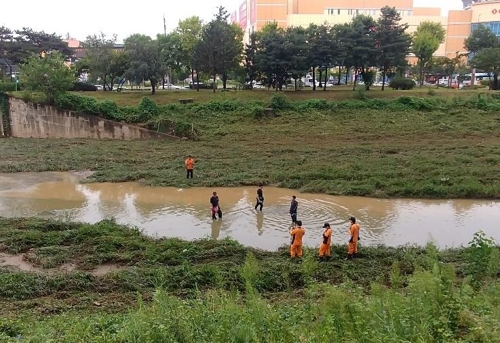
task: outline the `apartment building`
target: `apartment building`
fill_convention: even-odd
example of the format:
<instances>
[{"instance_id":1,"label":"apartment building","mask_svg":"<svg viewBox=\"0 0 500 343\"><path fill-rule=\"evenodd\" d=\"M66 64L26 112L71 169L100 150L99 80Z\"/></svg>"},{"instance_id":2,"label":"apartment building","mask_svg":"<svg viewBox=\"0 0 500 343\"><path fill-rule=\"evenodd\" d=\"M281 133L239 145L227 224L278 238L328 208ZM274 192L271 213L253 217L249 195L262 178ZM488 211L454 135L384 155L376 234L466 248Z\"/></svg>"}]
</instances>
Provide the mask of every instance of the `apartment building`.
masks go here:
<instances>
[{"instance_id":1,"label":"apartment building","mask_svg":"<svg viewBox=\"0 0 500 343\"><path fill-rule=\"evenodd\" d=\"M445 41L436 52L436 56L455 57L457 53L465 53L463 43L477 25L484 24L500 37L500 0L463 0L463 9L450 11L444 14L440 8L433 8L415 7L413 0L272 0L240 0L239 8L231 14L231 21L238 23L245 32L246 42L251 32L261 30L268 22L275 22L282 27L299 26L307 26L312 23L319 25L326 23L332 25L350 22L354 16L362 14L369 15L376 19L380 16L380 9L385 6L395 7L399 12L403 21L409 25L409 33L414 32L421 22L426 21L438 22L444 27L447 33ZM234 0L236 5L239 0Z\"/></svg>"}]
</instances>

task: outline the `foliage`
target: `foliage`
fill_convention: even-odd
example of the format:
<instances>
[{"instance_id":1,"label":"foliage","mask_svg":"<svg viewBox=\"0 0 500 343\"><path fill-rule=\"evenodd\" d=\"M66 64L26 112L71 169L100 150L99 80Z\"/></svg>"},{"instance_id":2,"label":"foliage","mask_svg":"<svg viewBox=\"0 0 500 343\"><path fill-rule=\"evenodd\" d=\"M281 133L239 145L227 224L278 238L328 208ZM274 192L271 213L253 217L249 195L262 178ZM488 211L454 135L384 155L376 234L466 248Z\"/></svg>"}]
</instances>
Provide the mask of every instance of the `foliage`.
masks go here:
<instances>
[{"instance_id":1,"label":"foliage","mask_svg":"<svg viewBox=\"0 0 500 343\"><path fill-rule=\"evenodd\" d=\"M176 32L179 34L180 44L180 54L182 57L181 62L185 67L189 69L191 73L192 82L196 81L194 76L196 57L195 50L198 45L202 35L203 23L201 19L197 16L193 16L183 20L179 22Z\"/></svg>"},{"instance_id":2,"label":"foliage","mask_svg":"<svg viewBox=\"0 0 500 343\"><path fill-rule=\"evenodd\" d=\"M84 46L86 49L86 55L84 61L80 62L77 68L80 72L85 66L90 71L92 79L99 80L103 83L103 90L107 91L108 89L112 91L117 80L123 76L128 68L128 57L122 52L118 52L114 50L117 39L116 34L111 38L105 37L107 36L101 32L100 36L95 35L87 37Z\"/></svg>"},{"instance_id":3,"label":"foliage","mask_svg":"<svg viewBox=\"0 0 500 343\"><path fill-rule=\"evenodd\" d=\"M431 62L433 54L437 51L439 47L444 41L446 33L444 29L440 23L438 23L427 21L423 21L417 28L416 32L414 32L412 40L412 52L414 53L418 60L419 75L420 85L423 85L425 70L429 67L429 63Z\"/></svg>"},{"instance_id":4,"label":"foliage","mask_svg":"<svg viewBox=\"0 0 500 343\"><path fill-rule=\"evenodd\" d=\"M474 29L468 38L464 41L464 45L465 49L473 54L485 49L490 48L499 47L499 41L495 34L487 27L481 24L476 28Z\"/></svg>"},{"instance_id":5,"label":"foliage","mask_svg":"<svg viewBox=\"0 0 500 343\"><path fill-rule=\"evenodd\" d=\"M219 11L213 20L204 26L202 36L195 49L196 66L202 71L212 76L215 84L217 74L221 75L223 83L223 89L226 90L227 77L229 72L236 69L241 62L243 49L242 41L243 39L243 32L240 27L235 24L227 23L228 15L223 7L219 7Z\"/></svg>"},{"instance_id":6,"label":"foliage","mask_svg":"<svg viewBox=\"0 0 500 343\"><path fill-rule=\"evenodd\" d=\"M3 286L0 290L1 313L0 326L0 339L36 342L64 341L113 342L290 342L297 337L311 343L328 341L343 342L497 342L499 282L496 277L474 289L467 278L463 280L461 266L470 259L466 249L439 250L431 244L426 247L364 247L360 258L354 261L344 261L338 258L320 264L312 256L317 254L316 249L306 249L304 262L298 265L289 261L286 246L276 252L268 252L244 247L231 240L204 240L189 242L170 238L157 240L142 235L138 230L120 226L110 220L93 224L67 223L30 219L0 219L0 241L7 251L29 251L32 256L45 257L43 251L52 251L74 262L78 269L67 274L2 271L0 278ZM94 276L79 269L109 262L119 263L120 270L101 276ZM345 254L345 246L333 246L333 255ZM488 246L489 251L498 253L499 247ZM62 245L70 248L63 250L51 249Z\"/></svg>"},{"instance_id":7,"label":"foliage","mask_svg":"<svg viewBox=\"0 0 500 343\"><path fill-rule=\"evenodd\" d=\"M128 55L129 59L128 68L125 74L127 78L138 83L144 80L149 80L151 84L153 96L156 92L156 88L158 84L158 80L162 79L165 72L165 66L161 59L160 52L160 47L157 41L153 40L148 36L139 34L135 34L125 39L125 51Z\"/></svg>"},{"instance_id":8,"label":"foliage","mask_svg":"<svg viewBox=\"0 0 500 343\"><path fill-rule=\"evenodd\" d=\"M498 76L500 72L500 47L496 48L486 48L478 52L474 57L471 64L475 67L490 73L493 74L494 79L492 85L495 87L492 89L497 89L498 81Z\"/></svg>"},{"instance_id":9,"label":"foliage","mask_svg":"<svg viewBox=\"0 0 500 343\"><path fill-rule=\"evenodd\" d=\"M3 124L4 132L0 132L0 134L2 134L6 136L10 136L10 116L9 111L10 113L9 104L9 96L0 89L0 112L2 115Z\"/></svg>"},{"instance_id":10,"label":"foliage","mask_svg":"<svg viewBox=\"0 0 500 343\"><path fill-rule=\"evenodd\" d=\"M11 82L5 82L7 83L1 82L0 83L0 92L11 92L16 91L17 88L15 83Z\"/></svg>"},{"instance_id":11,"label":"foliage","mask_svg":"<svg viewBox=\"0 0 500 343\"><path fill-rule=\"evenodd\" d=\"M245 49L244 55L245 63L244 61L245 71L247 76L246 80L250 86L250 89L253 88L253 82L259 78L258 76L259 70L257 65L256 56L258 47L257 44L258 36L257 38L257 33L254 32L250 34L250 40L249 44L246 44Z\"/></svg>"},{"instance_id":12,"label":"foliage","mask_svg":"<svg viewBox=\"0 0 500 343\"><path fill-rule=\"evenodd\" d=\"M411 36L406 31L410 25L406 24L401 24L401 16L395 8L386 6L381 9L381 15L377 22L377 29L375 34L379 56L378 64L382 70L382 76L383 78L382 91L385 87L385 81L387 73L391 68L401 67L407 65L406 58L410 50L411 40Z\"/></svg>"},{"instance_id":13,"label":"foliage","mask_svg":"<svg viewBox=\"0 0 500 343\"><path fill-rule=\"evenodd\" d=\"M40 31L40 32L24 27L19 30L12 30L4 26L0 26L0 58L6 57L15 65L25 63L31 55L35 54L38 55L43 52L59 51L65 58L73 54L72 50L68 47L67 43L63 42L60 36L54 33L50 34Z\"/></svg>"},{"instance_id":14,"label":"foliage","mask_svg":"<svg viewBox=\"0 0 500 343\"><path fill-rule=\"evenodd\" d=\"M73 86L69 89L72 91L97 91L97 87L94 85L90 83L82 82L77 82L73 84Z\"/></svg>"},{"instance_id":15,"label":"foliage","mask_svg":"<svg viewBox=\"0 0 500 343\"><path fill-rule=\"evenodd\" d=\"M72 86L75 81L75 78L71 70L64 63L64 58L60 53L55 51L42 58L36 54L28 58L27 63L21 67L21 83L24 85L25 89L31 92L41 92L49 103L53 104L57 97L62 94Z\"/></svg>"},{"instance_id":16,"label":"foliage","mask_svg":"<svg viewBox=\"0 0 500 343\"><path fill-rule=\"evenodd\" d=\"M398 89L405 90L409 90L413 89L416 85L415 81L409 78L398 77L394 77L390 82L389 87L393 89L400 90Z\"/></svg>"},{"instance_id":17,"label":"foliage","mask_svg":"<svg viewBox=\"0 0 500 343\"><path fill-rule=\"evenodd\" d=\"M348 31L348 54L351 65L356 72L356 78L353 87L354 91L357 83L357 77L358 73L364 78L370 67L376 65L378 56L376 48L376 23L371 16L360 15L355 17L349 25L350 27ZM365 85L365 89L369 90L370 84Z\"/></svg>"},{"instance_id":18,"label":"foliage","mask_svg":"<svg viewBox=\"0 0 500 343\"><path fill-rule=\"evenodd\" d=\"M498 265L499 257L495 242L492 238L486 237L485 233L481 231L475 233L471 242L470 242L467 250L468 254L467 275L471 277L473 287L477 290L481 288L482 284L486 281L488 277L492 277L496 278L498 272L500 272Z\"/></svg>"}]
</instances>

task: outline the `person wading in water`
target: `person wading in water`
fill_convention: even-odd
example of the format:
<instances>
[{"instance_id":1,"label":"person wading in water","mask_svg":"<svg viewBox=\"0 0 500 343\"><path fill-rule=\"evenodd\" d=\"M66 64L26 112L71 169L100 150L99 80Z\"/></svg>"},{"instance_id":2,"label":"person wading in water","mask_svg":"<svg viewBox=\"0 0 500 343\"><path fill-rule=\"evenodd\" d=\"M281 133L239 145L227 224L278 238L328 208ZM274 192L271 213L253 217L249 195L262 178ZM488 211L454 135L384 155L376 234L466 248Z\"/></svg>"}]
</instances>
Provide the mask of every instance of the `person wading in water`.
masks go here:
<instances>
[{"instance_id":1,"label":"person wading in water","mask_svg":"<svg viewBox=\"0 0 500 343\"><path fill-rule=\"evenodd\" d=\"M292 220L292 225L294 226L297 222L297 215L298 203L296 200L296 195L292 196L292 199L289 212Z\"/></svg>"},{"instance_id":2,"label":"person wading in water","mask_svg":"<svg viewBox=\"0 0 500 343\"><path fill-rule=\"evenodd\" d=\"M217 194L217 192L213 192L213 194L210 200L211 207L212 219L215 220L217 219L216 215L218 215L219 219L222 218L222 212L219 205L219 198Z\"/></svg>"},{"instance_id":3,"label":"person wading in water","mask_svg":"<svg viewBox=\"0 0 500 343\"><path fill-rule=\"evenodd\" d=\"M262 187L264 186L260 185L259 186L258 190L257 188L257 193L255 209L256 211L260 206L260 211L262 212L264 201L263 191Z\"/></svg>"}]
</instances>

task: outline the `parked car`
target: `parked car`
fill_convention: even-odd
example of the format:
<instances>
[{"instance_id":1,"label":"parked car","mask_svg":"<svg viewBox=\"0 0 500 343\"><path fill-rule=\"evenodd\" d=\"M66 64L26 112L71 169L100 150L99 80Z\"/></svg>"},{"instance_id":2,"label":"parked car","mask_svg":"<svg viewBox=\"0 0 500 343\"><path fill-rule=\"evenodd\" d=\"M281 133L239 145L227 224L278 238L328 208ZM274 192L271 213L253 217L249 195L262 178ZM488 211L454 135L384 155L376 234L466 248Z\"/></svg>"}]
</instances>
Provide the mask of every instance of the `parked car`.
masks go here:
<instances>
[{"instance_id":1,"label":"parked car","mask_svg":"<svg viewBox=\"0 0 500 343\"><path fill-rule=\"evenodd\" d=\"M165 88L168 89L172 89L177 90L181 89L181 87L171 84L165 84Z\"/></svg>"}]
</instances>

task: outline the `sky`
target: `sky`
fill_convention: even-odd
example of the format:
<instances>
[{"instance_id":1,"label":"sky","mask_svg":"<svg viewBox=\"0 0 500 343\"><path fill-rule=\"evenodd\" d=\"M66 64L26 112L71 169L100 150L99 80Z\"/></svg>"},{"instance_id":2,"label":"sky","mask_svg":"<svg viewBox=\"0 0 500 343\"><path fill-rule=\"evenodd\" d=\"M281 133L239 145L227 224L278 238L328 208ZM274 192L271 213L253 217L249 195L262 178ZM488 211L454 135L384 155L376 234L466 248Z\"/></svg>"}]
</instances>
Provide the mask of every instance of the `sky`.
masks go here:
<instances>
[{"instance_id":1,"label":"sky","mask_svg":"<svg viewBox=\"0 0 500 343\"><path fill-rule=\"evenodd\" d=\"M22 9L18 8L15 2L0 6L0 26L4 25L12 29L19 29L23 27L29 27L37 31L54 32L64 37L68 34L73 38L84 40L88 35L97 34L102 32L110 36L117 33L119 42L135 32L155 37L157 33L163 33L163 14L167 23L167 32L172 31L177 25L178 21L184 18L195 15L207 21L211 19L218 6L224 6L230 14L237 9L242 0L144 0L140 1L96 0L87 0L81 3L64 0L51 0L47 1L33 0L22 0ZM414 5L422 7L441 7L444 14L451 9L462 9L462 0L414 0Z\"/></svg>"}]
</instances>

